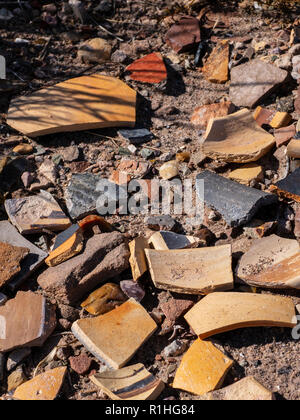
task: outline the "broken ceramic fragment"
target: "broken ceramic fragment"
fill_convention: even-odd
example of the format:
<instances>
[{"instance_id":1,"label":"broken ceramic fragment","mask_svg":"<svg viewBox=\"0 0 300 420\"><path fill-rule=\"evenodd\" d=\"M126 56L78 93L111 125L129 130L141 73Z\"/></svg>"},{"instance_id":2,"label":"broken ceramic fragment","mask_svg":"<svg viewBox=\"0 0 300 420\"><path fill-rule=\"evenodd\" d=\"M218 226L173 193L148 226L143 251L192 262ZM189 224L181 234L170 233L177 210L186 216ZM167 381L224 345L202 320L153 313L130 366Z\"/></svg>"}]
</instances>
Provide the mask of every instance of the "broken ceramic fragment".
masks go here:
<instances>
[{"instance_id":1,"label":"broken ceramic fragment","mask_svg":"<svg viewBox=\"0 0 300 420\"><path fill-rule=\"evenodd\" d=\"M116 307L122 304L126 300L126 296L125 296L117 285L112 283L108 283L103 286L92 293L81 305L86 311L93 315L102 315L112 310Z\"/></svg>"},{"instance_id":2,"label":"broken ceramic fragment","mask_svg":"<svg viewBox=\"0 0 300 420\"><path fill-rule=\"evenodd\" d=\"M129 260L131 268L134 281L138 281L148 269L145 254L145 249L149 248L148 241L144 237L140 237L135 239L129 243L130 254L130 258Z\"/></svg>"},{"instance_id":3,"label":"broken ceramic fragment","mask_svg":"<svg viewBox=\"0 0 300 420\"><path fill-rule=\"evenodd\" d=\"M291 126L281 128L274 131L276 132L274 134L275 138L277 147L284 145L295 136L296 132L296 128L295 125L289 125Z\"/></svg>"},{"instance_id":4,"label":"broken ceramic fragment","mask_svg":"<svg viewBox=\"0 0 300 420\"><path fill-rule=\"evenodd\" d=\"M199 22L196 18L189 16L185 16L180 19L180 21L171 27L168 32L166 36L166 41L169 46L177 53L181 53L189 51L197 45L201 40L201 35Z\"/></svg>"},{"instance_id":5,"label":"broken ceramic fragment","mask_svg":"<svg viewBox=\"0 0 300 420\"><path fill-rule=\"evenodd\" d=\"M239 183L225 178L219 175L209 171L205 171L197 176L197 180L204 181L204 200L205 204L211 207L215 210L219 212L230 226L239 226L244 224L251 220L257 211L262 207L270 205L277 202L277 198L272 194L266 193L253 188L248 187Z\"/></svg>"},{"instance_id":6,"label":"broken ceramic fragment","mask_svg":"<svg viewBox=\"0 0 300 420\"><path fill-rule=\"evenodd\" d=\"M41 191L38 195L21 198L11 199L5 201L5 209L11 221L18 229L21 234L29 234L42 233L44 228L53 231L60 231L68 228L71 224L70 220L63 212L60 207L51 194L45 191Z\"/></svg>"},{"instance_id":7,"label":"broken ceramic fragment","mask_svg":"<svg viewBox=\"0 0 300 420\"><path fill-rule=\"evenodd\" d=\"M84 243L83 235L81 230L77 230L74 234L62 244L54 250L51 251L45 262L49 267L53 267L58 265L81 253L83 249Z\"/></svg>"},{"instance_id":8,"label":"broken ceramic fragment","mask_svg":"<svg viewBox=\"0 0 300 420\"><path fill-rule=\"evenodd\" d=\"M196 334L202 339L210 337L214 335L242 328L255 327L279 327L294 328L297 323L295 316L295 307L292 300L284 297L269 295L260 295L253 293L236 293L232 292L224 293L213 293L205 297L190 310L185 316L186 320Z\"/></svg>"},{"instance_id":9,"label":"broken ceramic fragment","mask_svg":"<svg viewBox=\"0 0 300 420\"><path fill-rule=\"evenodd\" d=\"M282 180L273 185L270 186L270 191L274 192L280 196L289 199L291 199L299 203L300 203L300 168L299 168Z\"/></svg>"},{"instance_id":10,"label":"broken ceramic fragment","mask_svg":"<svg viewBox=\"0 0 300 420\"><path fill-rule=\"evenodd\" d=\"M229 76L229 54L230 48L229 44L227 40L223 40L215 47L204 66L202 70L205 77L209 82L216 83L227 83Z\"/></svg>"},{"instance_id":11,"label":"broken ceramic fragment","mask_svg":"<svg viewBox=\"0 0 300 420\"><path fill-rule=\"evenodd\" d=\"M109 371L102 373L98 373L92 376L91 377L92 382L98 386L113 400L155 400L160 395L164 388L164 384L161 380L157 379L145 368L143 364L138 364L113 371Z\"/></svg>"},{"instance_id":12,"label":"broken ceramic fragment","mask_svg":"<svg viewBox=\"0 0 300 420\"><path fill-rule=\"evenodd\" d=\"M145 251L152 279L157 288L185 294L208 294L218 290L229 290L233 289L233 277L231 265L231 245L207 248L180 250L162 251L147 249Z\"/></svg>"},{"instance_id":13,"label":"broken ceramic fragment","mask_svg":"<svg viewBox=\"0 0 300 420\"><path fill-rule=\"evenodd\" d=\"M263 167L254 163L249 163L239 168L234 170L229 173L229 178L234 180L240 183L245 185L249 185L252 181L256 181L260 180L260 182L263 178Z\"/></svg>"},{"instance_id":14,"label":"broken ceramic fragment","mask_svg":"<svg viewBox=\"0 0 300 420\"><path fill-rule=\"evenodd\" d=\"M232 102L226 101L218 103L201 106L196 108L191 118L191 123L201 130L206 130L208 124L211 119L215 118L224 117L234 112L235 108Z\"/></svg>"},{"instance_id":15,"label":"broken ceramic fragment","mask_svg":"<svg viewBox=\"0 0 300 420\"><path fill-rule=\"evenodd\" d=\"M292 158L299 159L300 157L300 141L298 140L291 140L287 147L287 156L288 156Z\"/></svg>"},{"instance_id":16,"label":"broken ceramic fragment","mask_svg":"<svg viewBox=\"0 0 300 420\"><path fill-rule=\"evenodd\" d=\"M26 382L17 388L14 394L14 399L18 400L33 401L51 401L55 399L58 395L60 391L64 381L67 371L67 367L60 367L47 371L41 374Z\"/></svg>"},{"instance_id":17,"label":"broken ceramic fragment","mask_svg":"<svg viewBox=\"0 0 300 420\"><path fill-rule=\"evenodd\" d=\"M98 359L114 369L118 369L124 366L133 356L136 352L155 331L157 327L156 324L144 308L132 298L107 314L92 318L81 319L75 322L72 327L72 332L81 343Z\"/></svg>"},{"instance_id":18,"label":"broken ceramic fragment","mask_svg":"<svg viewBox=\"0 0 300 420\"><path fill-rule=\"evenodd\" d=\"M167 71L162 55L159 53L153 53L135 61L125 69L131 73L130 78L137 81L153 84L157 84L167 79Z\"/></svg>"},{"instance_id":19,"label":"broken ceramic fragment","mask_svg":"<svg viewBox=\"0 0 300 420\"><path fill-rule=\"evenodd\" d=\"M20 247L13 246L7 243L0 242L0 288L4 286L12 280L16 275L20 273L21 269L21 263L28 254L29 250L28 248Z\"/></svg>"},{"instance_id":20,"label":"broken ceramic fragment","mask_svg":"<svg viewBox=\"0 0 300 420\"><path fill-rule=\"evenodd\" d=\"M255 106L275 89L285 81L288 75L287 71L280 69L276 66L265 62L259 59L255 59L245 64L232 68L231 73L230 100L237 106L242 106L251 108Z\"/></svg>"},{"instance_id":21,"label":"broken ceramic fragment","mask_svg":"<svg viewBox=\"0 0 300 420\"><path fill-rule=\"evenodd\" d=\"M269 152L275 143L275 138L270 134L258 126L250 111L244 109L235 113L225 117L217 118L210 120L205 136L205 140L202 146L203 153L209 158L221 160L228 162L244 163L256 161Z\"/></svg>"},{"instance_id":22,"label":"broken ceramic fragment","mask_svg":"<svg viewBox=\"0 0 300 420\"><path fill-rule=\"evenodd\" d=\"M233 361L228 358L210 342L197 339L184 356L176 373L172 388L177 388L200 396L221 387L228 372L233 365Z\"/></svg>"},{"instance_id":23,"label":"broken ceramic fragment","mask_svg":"<svg viewBox=\"0 0 300 420\"><path fill-rule=\"evenodd\" d=\"M165 231L161 231L153 234L149 240L149 244L156 250L169 250L180 249L195 248L199 245L200 241L199 239L195 237L177 234L172 232Z\"/></svg>"},{"instance_id":24,"label":"broken ceramic fragment","mask_svg":"<svg viewBox=\"0 0 300 420\"><path fill-rule=\"evenodd\" d=\"M16 228L7 221L0 221L0 241L11 245L12 246L24 248L29 250L28 255L22 260L21 265L21 270L18 274L17 273L7 286L14 291L17 287L21 285L43 262L47 256L47 254L20 235Z\"/></svg>"},{"instance_id":25,"label":"broken ceramic fragment","mask_svg":"<svg viewBox=\"0 0 300 420\"><path fill-rule=\"evenodd\" d=\"M136 92L119 79L99 74L84 76L68 80L53 86L37 91L30 95L17 98L12 101L8 113L7 124L18 131L28 136L33 137L62 132L77 131L107 127L134 126L136 118Z\"/></svg>"},{"instance_id":26,"label":"broken ceramic fragment","mask_svg":"<svg viewBox=\"0 0 300 420\"><path fill-rule=\"evenodd\" d=\"M5 305L0 307L0 352L7 352L18 348L29 347L39 347L43 345L46 340L56 327L56 321L55 310L47 304L46 299L42 296L29 291L27 292L18 292L15 298L7 301Z\"/></svg>"},{"instance_id":27,"label":"broken ceramic fragment","mask_svg":"<svg viewBox=\"0 0 300 420\"><path fill-rule=\"evenodd\" d=\"M242 256L237 269L237 274L238 278L253 286L266 288L283 289L300 289L300 246L298 241L289 239L281 238L275 235L274 235L254 241L249 251Z\"/></svg>"}]
</instances>

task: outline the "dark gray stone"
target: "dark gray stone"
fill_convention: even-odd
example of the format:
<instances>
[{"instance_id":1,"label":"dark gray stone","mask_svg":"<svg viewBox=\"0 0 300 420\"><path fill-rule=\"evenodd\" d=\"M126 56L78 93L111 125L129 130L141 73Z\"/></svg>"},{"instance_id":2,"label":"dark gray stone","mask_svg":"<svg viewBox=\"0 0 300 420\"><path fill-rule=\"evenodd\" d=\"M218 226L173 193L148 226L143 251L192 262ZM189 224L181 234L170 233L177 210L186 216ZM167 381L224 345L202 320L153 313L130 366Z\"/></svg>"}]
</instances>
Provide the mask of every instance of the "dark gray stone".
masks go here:
<instances>
[{"instance_id":1,"label":"dark gray stone","mask_svg":"<svg viewBox=\"0 0 300 420\"><path fill-rule=\"evenodd\" d=\"M29 348L25 348L21 349L18 349L9 354L7 361L7 371L9 372L15 368L18 365L26 358L31 354L31 349Z\"/></svg>"},{"instance_id":2,"label":"dark gray stone","mask_svg":"<svg viewBox=\"0 0 300 420\"><path fill-rule=\"evenodd\" d=\"M0 221L0 241L15 246L28 248L30 250L29 254L25 257L21 263L21 270L8 285L9 289L15 291L32 273L35 270L40 266L48 255L48 254L37 247L27 240L18 232L16 228L7 221Z\"/></svg>"},{"instance_id":3,"label":"dark gray stone","mask_svg":"<svg viewBox=\"0 0 300 420\"><path fill-rule=\"evenodd\" d=\"M171 216L167 215L163 215L159 216L151 216L146 218L145 222L150 229L158 231L163 230L170 231L174 231L176 228L177 223L176 222Z\"/></svg>"},{"instance_id":4,"label":"dark gray stone","mask_svg":"<svg viewBox=\"0 0 300 420\"><path fill-rule=\"evenodd\" d=\"M298 168L291 174L284 179L280 181L276 184L276 187L290 194L300 197L300 168Z\"/></svg>"},{"instance_id":5,"label":"dark gray stone","mask_svg":"<svg viewBox=\"0 0 300 420\"><path fill-rule=\"evenodd\" d=\"M132 280L125 280L120 282L120 287L126 296L130 298L133 298L140 303L145 296L145 292L142 288L138 283Z\"/></svg>"},{"instance_id":6,"label":"dark gray stone","mask_svg":"<svg viewBox=\"0 0 300 420\"><path fill-rule=\"evenodd\" d=\"M6 358L4 353L0 353L0 385L1 385L4 379L5 366L5 362Z\"/></svg>"},{"instance_id":7,"label":"dark gray stone","mask_svg":"<svg viewBox=\"0 0 300 420\"><path fill-rule=\"evenodd\" d=\"M192 245L188 238L184 235L177 234L173 232L163 231L160 232L162 238L167 246L170 250L180 249L184 249Z\"/></svg>"},{"instance_id":8,"label":"dark gray stone","mask_svg":"<svg viewBox=\"0 0 300 420\"><path fill-rule=\"evenodd\" d=\"M0 306L4 305L7 301L7 296L2 293L0 293Z\"/></svg>"},{"instance_id":9,"label":"dark gray stone","mask_svg":"<svg viewBox=\"0 0 300 420\"><path fill-rule=\"evenodd\" d=\"M260 208L277 202L277 196L263 192L259 190L245 186L237 182L233 181L209 171L205 171L197 176L197 180L204 180L204 203L220 213L228 224L233 227L243 225L252 219L255 214Z\"/></svg>"},{"instance_id":10,"label":"dark gray stone","mask_svg":"<svg viewBox=\"0 0 300 420\"><path fill-rule=\"evenodd\" d=\"M154 137L152 133L147 129L122 129L117 132L120 136L134 144L141 144L146 142L150 140Z\"/></svg>"}]
</instances>

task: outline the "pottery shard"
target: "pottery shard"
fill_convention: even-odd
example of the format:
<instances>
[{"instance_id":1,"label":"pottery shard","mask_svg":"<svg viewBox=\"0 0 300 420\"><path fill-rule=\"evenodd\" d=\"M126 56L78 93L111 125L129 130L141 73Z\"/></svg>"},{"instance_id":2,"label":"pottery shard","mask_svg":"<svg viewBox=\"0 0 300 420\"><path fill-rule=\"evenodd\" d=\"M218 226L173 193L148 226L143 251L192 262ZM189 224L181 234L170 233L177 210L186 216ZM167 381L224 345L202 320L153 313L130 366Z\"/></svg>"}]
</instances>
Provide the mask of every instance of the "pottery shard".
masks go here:
<instances>
[{"instance_id":1,"label":"pottery shard","mask_svg":"<svg viewBox=\"0 0 300 420\"><path fill-rule=\"evenodd\" d=\"M244 163L256 161L269 152L275 143L275 138L270 134L258 126L250 111L244 109L228 116L210 120L205 136L205 141L202 146L203 152L208 158L222 160L228 162Z\"/></svg>"},{"instance_id":2,"label":"pottery shard","mask_svg":"<svg viewBox=\"0 0 300 420\"><path fill-rule=\"evenodd\" d=\"M209 393L201 397L201 400L220 401L270 401L274 400L274 396L272 392L267 389L261 384L253 377L247 377L225 388L215 391Z\"/></svg>"},{"instance_id":3,"label":"pottery shard","mask_svg":"<svg viewBox=\"0 0 300 420\"><path fill-rule=\"evenodd\" d=\"M288 75L287 71L280 69L276 66L265 62L259 59L257 59L233 68L231 71L230 99L236 106L242 106L251 108L255 106L275 89L285 81Z\"/></svg>"},{"instance_id":4,"label":"pottery shard","mask_svg":"<svg viewBox=\"0 0 300 420\"><path fill-rule=\"evenodd\" d=\"M139 237L129 243L130 254L130 258L129 260L131 268L134 281L138 281L142 276L148 269L145 254L145 249L149 247L148 242L144 237Z\"/></svg>"},{"instance_id":5,"label":"pottery shard","mask_svg":"<svg viewBox=\"0 0 300 420\"><path fill-rule=\"evenodd\" d=\"M71 225L70 219L65 215L51 194L43 190L39 195L20 198L5 200L5 208L12 223L17 227L21 234L27 234L42 233L44 228L53 231L61 231L67 228Z\"/></svg>"},{"instance_id":6,"label":"pottery shard","mask_svg":"<svg viewBox=\"0 0 300 420\"><path fill-rule=\"evenodd\" d=\"M185 316L186 320L196 334L202 339L204 339L217 334L248 327L281 327L294 328L297 323L295 316L295 307L292 300L284 297L269 295L260 295L252 293L238 293L231 292L227 293L214 293L205 297L188 312Z\"/></svg>"},{"instance_id":7,"label":"pottery shard","mask_svg":"<svg viewBox=\"0 0 300 420\"><path fill-rule=\"evenodd\" d=\"M242 167L234 170L230 172L229 177L230 178L240 183L245 185L249 185L252 181L262 180L263 178L263 170L262 166L257 165L253 163L248 163L250 164L245 165Z\"/></svg>"},{"instance_id":8,"label":"pottery shard","mask_svg":"<svg viewBox=\"0 0 300 420\"><path fill-rule=\"evenodd\" d=\"M292 158L299 159L300 157L300 141L298 140L293 140L288 144L287 149L287 156L291 157Z\"/></svg>"},{"instance_id":9,"label":"pottery shard","mask_svg":"<svg viewBox=\"0 0 300 420\"><path fill-rule=\"evenodd\" d=\"M237 182L231 180L209 171L205 171L197 176L197 181L204 181L204 200L205 204L219 212L228 224L233 227L243 225L252 219L257 211L262 207L271 205L277 202L277 198L272 194L266 193L253 188L248 187Z\"/></svg>"},{"instance_id":10,"label":"pottery shard","mask_svg":"<svg viewBox=\"0 0 300 420\"><path fill-rule=\"evenodd\" d=\"M140 59L135 61L126 68L126 70L131 72L130 76L132 80L153 84L159 83L167 79L167 70L163 59L161 53L152 53Z\"/></svg>"},{"instance_id":11,"label":"pottery shard","mask_svg":"<svg viewBox=\"0 0 300 420\"><path fill-rule=\"evenodd\" d=\"M242 280L251 285L259 287L279 289L287 289L289 288L300 289L300 246L297 240L286 239L274 235L254 241L249 251L244 254L239 263L237 270L237 276Z\"/></svg>"},{"instance_id":12,"label":"pottery shard","mask_svg":"<svg viewBox=\"0 0 300 420\"><path fill-rule=\"evenodd\" d=\"M191 118L191 123L201 130L206 130L208 124L211 119L226 116L234 112L235 108L231 101L223 102L201 106L196 108Z\"/></svg>"},{"instance_id":13,"label":"pottery shard","mask_svg":"<svg viewBox=\"0 0 300 420\"><path fill-rule=\"evenodd\" d=\"M20 262L29 254L29 249L27 248L13 246L6 243L0 242L0 288L4 286L17 274L21 271L21 267Z\"/></svg>"},{"instance_id":14,"label":"pottery shard","mask_svg":"<svg viewBox=\"0 0 300 420\"><path fill-rule=\"evenodd\" d=\"M72 332L81 343L98 359L114 369L118 369L124 366L134 355L137 351L155 331L157 326L145 309L137 302L133 299L131 299L109 313L95 318L88 318L79 320L74 323L72 327Z\"/></svg>"},{"instance_id":15,"label":"pottery shard","mask_svg":"<svg viewBox=\"0 0 300 420\"><path fill-rule=\"evenodd\" d=\"M44 290L54 293L57 299L66 304L72 304L97 287L102 283L118 275L129 267L129 252L122 235L117 232L96 235L87 241L85 249L83 253L63 263L58 266L49 268L38 277L38 283Z\"/></svg>"},{"instance_id":16,"label":"pottery shard","mask_svg":"<svg viewBox=\"0 0 300 420\"><path fill-rule=\"evenodd\" d=\"M79 228L72 236L50 253L48 257L45 262L49 267L53 267L58 265L62 263L79 254L83 250L84 242L82 232Z\"/></svg>"},{"instance_id":17,"label":"pottery shard","mask_svg":"<svg viewBox=\"0 0 300 420\"><path fill-rule=\"evenodd\" d=\"M296 132L296 128L295 125L289 125L291 126L281 128L274 131L276 132L274 133L277 147L284 145L295 136Z\"/></svg>"},{"instance_id":18,"label":"pottery shard","mask_svg":"<svg viewBox=\"0 0 300 420\"><path fill-rule=\"evenodd\" d=\"M182 361L176 373L173 385L173 388L177 388L200 396L221 387L228 372L233 365L233 362L220 351L210 342L197 339L183 357Z\"/></svg>"},{"instance_id":19,"label":"pottery shard","mask_svg":"<svg viewBox=\"0 0 300 420\"><path fill-rule=\"evenodd\" d=\"M233 289L233 277L231 265L231 245L225 245L225 246L197 249L162 251L146 249L145 251L152 279L157 288L180 293L193 294L207 294L217 290L229 290Z\"/></svg>"},{"instance_id":20,"label":"pottery shard","mask_svg":"<svg viewBox=\"0 0 300 420\"><path fill-rule=\"evenodd\" d=\"M105 394L109 396L113 400L155 400L160 395L164 388L164 384L161 380L157 379L145 368L143 364L137 364L114 371L110 371L103 373L98 373L90 377L91 381L102 389Z\"/></svg>"},{"instance_id":21,"label":"pottery shard","mask_svg":"<svg viewBox=\"0 0 300 420\"><path fill-rule=\"evenodd\" d=\"M47 371L35 377L34 378L18 387L15 392L13 397L17 400L34 401L50 401L55 399L58 395L60 391L64 381L67 371L67 367L59 367L52 370Z\"/></svg>"},{"instance_id":22,"label":"pottery shard","mask_svg":"<svg viewBox=\"0 0 300 420\"><path fill-rule=\"evenodd\" d=\"M136 92L120 80L115 78L98 74L75 78L35 92L29 96L20 97L13 100L8 113L7 124L18 131L28 136L34 137L62 132L78 131L97 128L126 126L134 127L136 118Z\"/></svg>"},{"instance_id":23,"label":"pottery shard","mask_svg":"<svg viewBox=\"0 0 300 420\"><path fill-rule=\"evenodd\" d=\"M286 198L291 199L299 203L300 203L300 168L299 168L282 180L271 186L270 189L273 193L274 192L280 196Z\"/></svg>"},{"instance_id":24,"label":"pottery shard","mask_svg":"<svg viewBox=\"0 0 300 420\"><path fill-rule=\"evenodd\" d=\"M81 305L86 311L93 315L102 315L112 310L117 306L121 305L127 298L116 284L108 283L103 286L92 293Z\"/></svg>"},{"instance_id":25,"label":"pottery shard","mask_svg":"<svg viewBox=\"0 0 300 420\"><path fill-rule=\"evenodd\" d=\"M99 38L94 38L83 43L80 47L78 53L78 57L82 62L87 63L102 63L110 60L112 47L105 39Z\"/></svg>"},{"instance_id":26,"label":"pottery shard","mask_svg":"<svg viewBox=\"0 0 300 420\"><path fill-rule=\"evenodd\" d=\"M195 248L200 244L200 239L195 237L177 234L173 232L164 231L160 231L153 234L149 240L149 244L156 250L166 250L164 251L175 249L182 249Z\"/></svg>"},{"instance_id":27,"label":"pottery shard","mask_svg":"<svg viewBox=\"0 0 300 420\"><path fill-rule=\"evenodd\" d=\"M197 45L201 40L201 35L199 21L195 18L188 16L186 16L181 18L179 22L171 27L168 32L166 36L166 41L169 46L177 53L181 53L189 51Z\"/></svg>"},{"instance_id":28,"label":"pottery shard","mask_svg":"<svg viewBox=\"0 0 300 420\"><path fill-rule=\"evenodd\" d=\"M227 83L229 76L229 55L230 47L228 41L225 40L219 43L212 52L204 66L202 70L205 77L209 82L216 83Z\"/></svg>"},{"instance_id":29,"label":"pottery shard","mask_svg":"<svg viewBox=\"0 0 300 420\"><path fill-rule=\"evenodd\" d=\"M18 292L15 298L8 301L5 305L0 307L0 352L8 352L18 348L29 347L39 347L43 345L46 340L56 327L56 321L55 312L53 308L48 305L44 297L29 291L27 292Z\"/></svg>"}]
</instances>

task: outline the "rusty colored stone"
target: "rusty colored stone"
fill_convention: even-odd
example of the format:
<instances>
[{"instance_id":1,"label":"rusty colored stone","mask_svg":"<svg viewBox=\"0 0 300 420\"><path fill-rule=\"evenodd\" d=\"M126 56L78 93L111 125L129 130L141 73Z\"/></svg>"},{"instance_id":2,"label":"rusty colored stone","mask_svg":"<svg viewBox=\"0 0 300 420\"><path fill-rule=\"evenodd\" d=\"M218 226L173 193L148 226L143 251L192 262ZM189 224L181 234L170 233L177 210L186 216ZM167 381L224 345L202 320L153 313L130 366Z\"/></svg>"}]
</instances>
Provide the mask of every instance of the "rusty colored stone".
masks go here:
<instances>
[{"instance_id":1,"label":"rusty colored stone","mask_svg":"<svg viewBox=\"0 0 300 420\"><path fill-rule=\"evenodd\" d=\"M177 53L181 53L189 51L195 47L197 43L201 42L201 35L199 22L195 17L185 16L180 19L180 21L171 27L168 32L166 36L166 41L169 46Z\"/></svg>"},{"instance_id":2,"label":"rusty colored stone","mask_svg":"<svg viewBox=\"0 0 300 420\"><path fill-rule=\"evenodd\" d=\"M4 286L9 283L12 278L21 271L21 261L27 256L29 252L28 248L13 246L7 243L0 242L0 288Z\"/></svg>"},{"instance_id":3,"label":"rusty colored stone","mask_svg":"<svg viewBox=\"0 0 300 420\"><path fill-rule=\"evenodd\" d=\"M126 70L131 72L130 76L132 80L153 84L159 83L167 79L167 70L164 62L162 57L160 53L153 53L135 61L126 68Z\"/></svg>"},{"instance_id":4,"label":"rusty colored stone","mask_svg":"<svg viewBox=\"0 0 300 420\"><path fill-rule=\"evenodd\" d=\"M201 106L196 108L191 118L191 122L201 130L206 130L207 126L209 122L212 118L217 118L226 116L234 112L235 108L231 101L225 101L223 102Z\"/></svg>"},{"instance_id":5,"label":"rusty colored stone","mask_svg":"<svg viewBox=\"0 0 300 420\"><path fill-rule=\"evenodd\" d=\"M215 48L212 52L204 66L202 70L205 77L209 82L216 83L226 83L229 78L229 53L230 49L228 41L225 40L220 42Z\"/></svg>"},{"instance_id":6,"label":"rusty colored stone","mask_svg":"<svg viewBox=\"0 0 300 420\"><path fill-rule=\"evenodd\" d=\"M117 285L112 283L108 283L103 286L91 294L81 305L86 311L93 315L101 315L106 313L112 310L117 306L121 305L127 299L123 293Z\"/></svg>"},{"instance_id":7,"label":"rusty colored stone","mask_svg":"<svg viewBox=\"0 0 300 420\"><path fill-rule=\"evenodd\" d=\"M92 359L85 354L82 354L76 357L70 357L69 360L71 368L77 373L77 374L82 375L86 374L89 370L91 366L92 360Z\"/></svg>"}]
</instances>

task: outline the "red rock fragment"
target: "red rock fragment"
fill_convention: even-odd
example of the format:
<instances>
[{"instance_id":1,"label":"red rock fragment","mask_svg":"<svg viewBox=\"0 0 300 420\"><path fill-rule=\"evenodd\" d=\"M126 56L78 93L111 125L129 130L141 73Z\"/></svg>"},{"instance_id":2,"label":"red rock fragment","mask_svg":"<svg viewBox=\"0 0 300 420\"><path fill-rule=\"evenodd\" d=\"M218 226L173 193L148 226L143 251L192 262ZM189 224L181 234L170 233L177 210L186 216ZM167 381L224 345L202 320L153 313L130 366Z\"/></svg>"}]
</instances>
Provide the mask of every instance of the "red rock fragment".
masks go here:
<instances>
[{"instance_id":1,"label":"red rock fragment","mask_svg":"<svg viewBox=\"0 0 300 420\"><path fill-rule=\"evenodd\" d=\"M189 51L197 45L201 40L201 35L199 22L196 18L188 16L184 16L179 22L171 27L166 36L166 41L169 46L177 53L181 53Z\"/></svg>"},{"instance_id":2,"label":"red rock fragment","mask_svg":"<svg viewBox=\"0 0 300 420\"><path fill-rule=\"evenodd\" d=\"M86 354L82 354L76 357L70 357L69 359L70 365L73 370L80 375L82 375L86 374L89 370L91 366L92 361Z\"/></svg>"},{"instance_id":3,"label":"red rock fragment","mask_svg":"<svg viewBox=\"0 0 300 420\"><path fill-rule=\"evenodd\" d=\"M135 61L127 67L126 71L127 70L131 72L131 79L142 82L149 83L153 84L163 82L167 77L167 70L164 62L162 57L160 53L153 53Z\"/></svg>"},{"instance_id":4,"label":"red rock fragment","mask_svg":"<svg viewBox=\"0 0 300 420\"><path fill-rule=\"evenodd\" d=\"M224 101L224 102L212 104L201 106L196 108L191 118L191 123L201 130L206 130L208 124L211 118L216 118L223 117L228 115L234 112L235 108L231 101Z\"/></svg>"}]
</instances>

